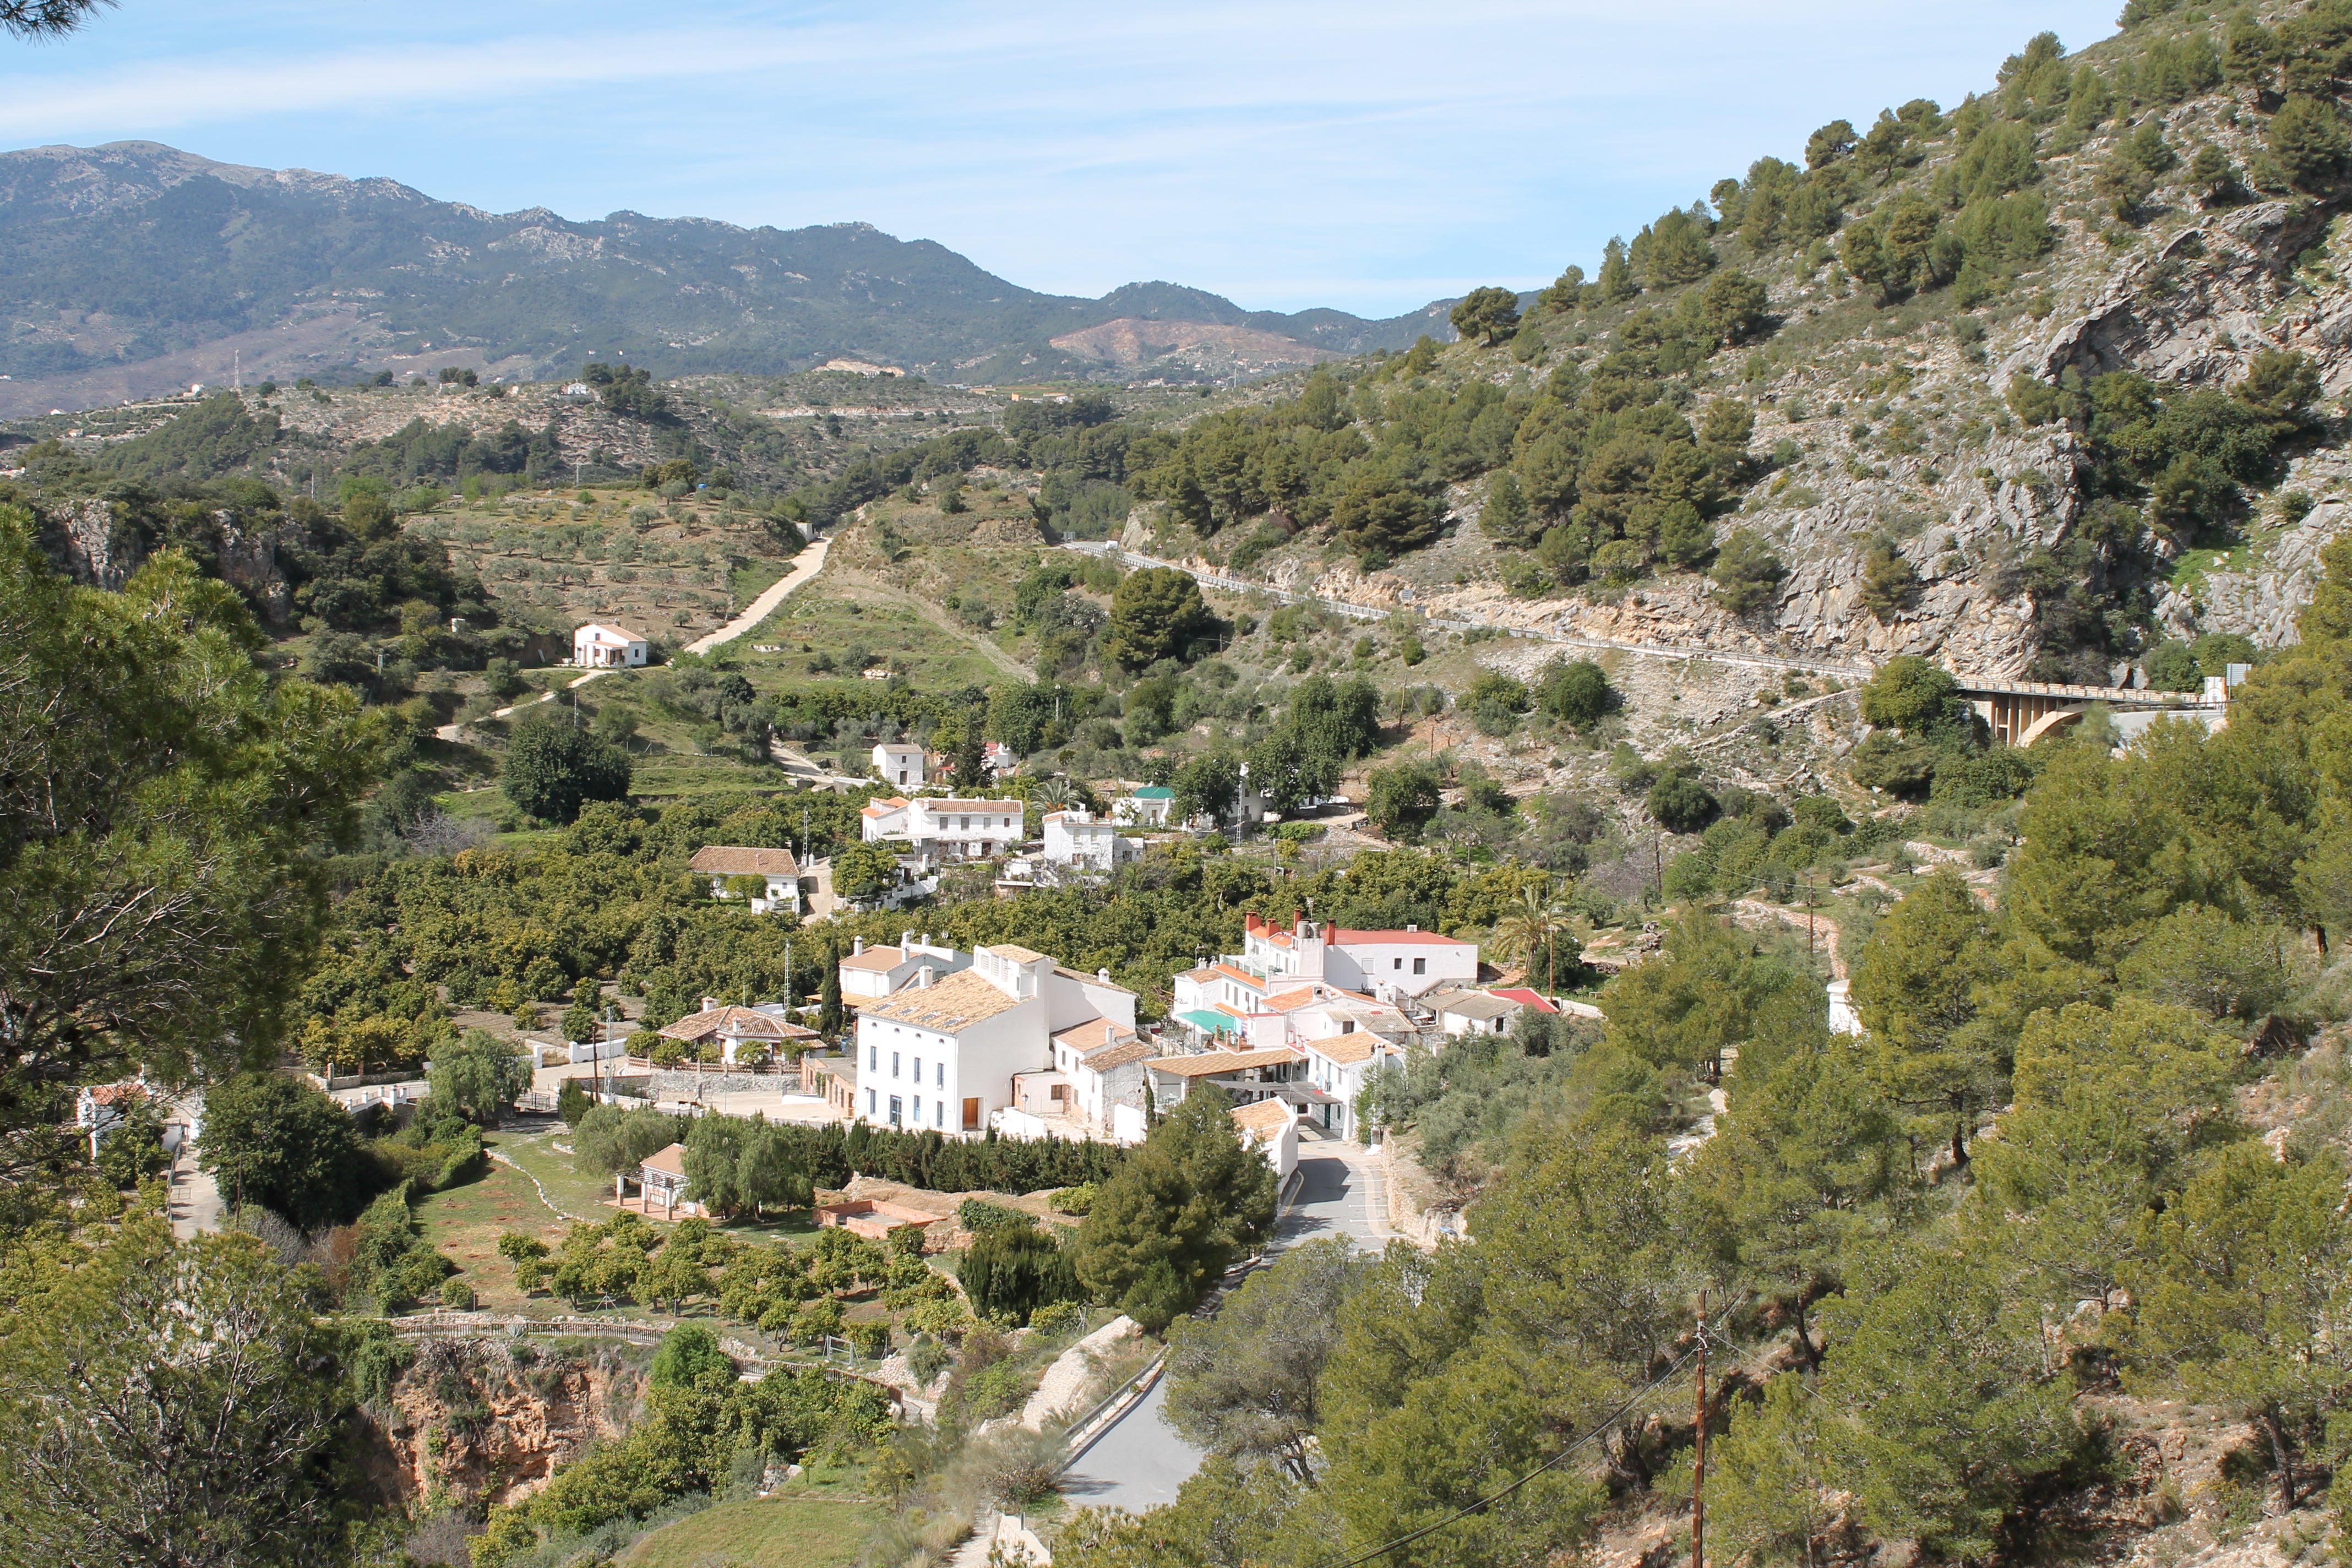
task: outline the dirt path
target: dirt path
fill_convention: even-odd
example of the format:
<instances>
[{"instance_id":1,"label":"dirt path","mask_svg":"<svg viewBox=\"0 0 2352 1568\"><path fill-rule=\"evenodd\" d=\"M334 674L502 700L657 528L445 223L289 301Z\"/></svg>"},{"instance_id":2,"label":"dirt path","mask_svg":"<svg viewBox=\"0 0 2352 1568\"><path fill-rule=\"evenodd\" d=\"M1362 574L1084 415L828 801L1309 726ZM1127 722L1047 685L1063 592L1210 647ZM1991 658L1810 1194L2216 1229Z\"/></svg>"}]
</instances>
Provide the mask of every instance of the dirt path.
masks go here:
<instances>
[{"instance_id":1,"label":"dirt path","mask_svg":"<svg viewBox=\"0 0 2352 1568\"><path fill-rule=\"evenodd\" d=\"M859 572L849 579L864 589L909 606L926 621L974 649L1003 673L1034 682L1035 671L1012 657L987 638L977 635L956 621L943 607Z\"/></svg>"},{"instance_id":2,"label":"dirt path","mask_svg":"<svg viewBox=\"0 0 2352 1568\"><path fill-rule=\"evenodd\" d=\"M699 655L745 635L769 617L786 597L814 577L824 568L831 540L822 540L806 546L795 559L792 570L755 598L740 615L708 635L688 645L685 651Z\"/></svg>"}]
</instances>

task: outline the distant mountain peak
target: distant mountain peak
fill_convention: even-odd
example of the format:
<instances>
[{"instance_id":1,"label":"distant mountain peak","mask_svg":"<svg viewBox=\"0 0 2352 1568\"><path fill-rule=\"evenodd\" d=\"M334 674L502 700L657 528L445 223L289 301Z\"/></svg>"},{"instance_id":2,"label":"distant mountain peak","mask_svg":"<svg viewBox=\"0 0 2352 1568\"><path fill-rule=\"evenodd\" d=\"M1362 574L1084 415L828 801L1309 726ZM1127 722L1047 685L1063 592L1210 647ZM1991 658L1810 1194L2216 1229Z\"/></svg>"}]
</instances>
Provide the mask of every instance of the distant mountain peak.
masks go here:
<instances>
[{"instance_id":1,"label":"distant mountain peak","mask_svg":"<svg viewBox=\"0 0 2352 1568\"><path fill-rule=\"evenodd\" d=\"M1340 311L1249 312L1222 296L1164 280L1129 283L1096 301L1021 289L934 240L902 240L860 219L788 229L616 210L601 219L570 220L541 205L505 214L436 198L394 180L225 163L158 142L131 140L88 149L58 144L0 153L0 416L58 406L85 407L227 378L235 360L248 381L417 369L406 355L419 341L470 345L448 358L487 374L532 378L572 372L583 343L606 344L662 374L712 371L780 374L845 357L966 380L1111 377L1141 366L1175 378L1228 374L1408 342L1426 326L1422 314L1373 322ZM1058 349L1052 340L1118 321L1166 323L1181 331L1122 329Z\"/></svg>"}]
</instances>

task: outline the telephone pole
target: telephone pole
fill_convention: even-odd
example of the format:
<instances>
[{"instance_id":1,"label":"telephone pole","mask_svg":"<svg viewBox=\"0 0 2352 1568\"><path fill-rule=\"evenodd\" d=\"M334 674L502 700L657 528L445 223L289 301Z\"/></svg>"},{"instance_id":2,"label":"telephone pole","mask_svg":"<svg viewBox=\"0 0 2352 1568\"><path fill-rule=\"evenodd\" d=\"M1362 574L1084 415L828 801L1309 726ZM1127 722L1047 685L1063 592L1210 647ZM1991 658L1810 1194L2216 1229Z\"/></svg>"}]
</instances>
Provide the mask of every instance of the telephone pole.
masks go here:
<instances>
[{"instance_id":1,"label":"telephone pole","mask_svg":"<svg viewBox=\"0 0 2352 1568\"><path fill-rule=\"evenodd\" d=\"M1707 1328L1706 1323L1707 1292L1703 1287L1700 1297L1700 1310L1697 1334L1697 1353L1692 1520L1691 1568L1705 1568L1704 1542L1705 1517L1703 1490L1705 1476L1707 1410L1706 1382Z\"/></svg>"}]
</instances>

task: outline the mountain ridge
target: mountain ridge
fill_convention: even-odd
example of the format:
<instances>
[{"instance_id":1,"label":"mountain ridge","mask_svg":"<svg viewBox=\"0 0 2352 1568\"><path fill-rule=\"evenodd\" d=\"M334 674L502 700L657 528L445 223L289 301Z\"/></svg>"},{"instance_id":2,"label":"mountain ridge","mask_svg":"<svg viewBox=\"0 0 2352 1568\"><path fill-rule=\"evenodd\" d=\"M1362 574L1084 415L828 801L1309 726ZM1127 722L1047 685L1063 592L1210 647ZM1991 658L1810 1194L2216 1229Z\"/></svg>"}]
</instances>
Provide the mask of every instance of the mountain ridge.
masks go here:
<instances>
[{"instance_id":1,"label":"mountain ridge","mask_svg":"<svg viewBox=\"0 0 2352 1568\"><path fill-rule=\"evenodd\" d=\"M201 379L224 380L236 363L252 377L405 369L420 354L494 376L546 377L595 353L616 353L663 375L713 371L782 374L845 357L895 363L934 377L982 382L1110 375L1099 358L1054 349L1051 339L1126 319L1243 329L1298 343L1297 356L1266 363L1209 351L1148 366L1171 381L1214 379L1450 335L1444 302L1381 321L1323 308L1293 313L1248 310L1224 297L1163 280L1128 283L1094 300L1028 290L931 239L903 240L859 220L787 229L700 217L656 218L624 207L598 219L569 219L541 205L501 214L437 198L391 178L224 163L156 142L118 142L89 149L59 144L0 153L0 416L151 395L183 384L211 356L222 363Z\"/></svg>"}]
</instances>

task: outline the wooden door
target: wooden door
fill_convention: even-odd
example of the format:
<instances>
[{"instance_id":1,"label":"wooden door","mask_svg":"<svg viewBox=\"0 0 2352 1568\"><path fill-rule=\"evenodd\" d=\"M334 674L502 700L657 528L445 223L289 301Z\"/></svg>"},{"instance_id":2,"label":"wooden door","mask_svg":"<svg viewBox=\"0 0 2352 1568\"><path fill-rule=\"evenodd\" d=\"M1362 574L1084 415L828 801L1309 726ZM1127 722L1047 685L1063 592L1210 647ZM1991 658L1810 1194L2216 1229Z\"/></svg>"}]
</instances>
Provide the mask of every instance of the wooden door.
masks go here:
<instances>
[{"instance_id":1,"label":"wooden door","mask_svg":"<svg viewBox=\"0 0 2352 1568\"><path fill-rule=\"evenodd\" d=\"M962 1129L969 1131L981 1130L981 1100L978 1097L965 1098L962 1103Z\"/></svg>"}]
</instances>

